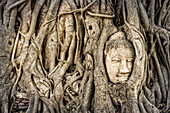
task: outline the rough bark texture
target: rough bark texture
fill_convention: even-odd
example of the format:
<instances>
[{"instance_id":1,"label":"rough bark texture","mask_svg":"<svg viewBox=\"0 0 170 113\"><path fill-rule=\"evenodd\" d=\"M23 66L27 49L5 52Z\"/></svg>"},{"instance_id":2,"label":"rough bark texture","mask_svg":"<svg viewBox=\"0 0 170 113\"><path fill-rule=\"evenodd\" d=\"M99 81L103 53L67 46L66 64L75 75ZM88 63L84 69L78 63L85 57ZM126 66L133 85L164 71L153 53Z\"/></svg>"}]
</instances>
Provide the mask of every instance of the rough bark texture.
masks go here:
<instances>
[{"instance_id":1,"label":"rough bark texture","mask_svg":"<svg viewBox=\"0 0 170 113\"><path fill-rule=\"evenodd\" d=\"M19 92L25 93L29 98L29 104L26 113L68 113L72 112L83 113L88 113L92 112L99 113L149 113L170 112L170 35L170 1L168 0L82 0L0 0L0 88L0 113L16 112L14 108L17 94ZM120 31L124 33L126 39L132 43L135 51L135 57L133 63L133 68L129 78L126 82L115 84L109 80L105 62L105 51L107 41L115 39Z\"/></svg>"}]
</instances>

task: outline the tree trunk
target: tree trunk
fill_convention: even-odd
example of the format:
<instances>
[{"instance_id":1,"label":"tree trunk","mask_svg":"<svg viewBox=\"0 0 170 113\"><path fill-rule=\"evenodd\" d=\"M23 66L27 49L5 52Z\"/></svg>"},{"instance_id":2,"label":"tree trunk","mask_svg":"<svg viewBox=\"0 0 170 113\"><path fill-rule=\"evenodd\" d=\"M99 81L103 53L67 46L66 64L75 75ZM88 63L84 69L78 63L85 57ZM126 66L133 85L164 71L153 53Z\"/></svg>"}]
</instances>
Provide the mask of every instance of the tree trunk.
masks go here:
<instances>
[{"instance_id":1,"label":"tree trunk","mask_svg":"<svg viewBox=\"0 0 170 113\"><path fill-rule=\"evenodd\" d=\"M170 33L170 0L154 0L150 1L144 0L0 0L0 65L0 112L4 113L22 111L29 113L48 113L68 112L87 113L91 112L100 113L147 113L170 112L170 53L169 49L170 43L169 39ZM27 109L16 108L17 99L23 97L18 97L20 92L28 96L29 102Z\"/></svg>"}]
</instances>

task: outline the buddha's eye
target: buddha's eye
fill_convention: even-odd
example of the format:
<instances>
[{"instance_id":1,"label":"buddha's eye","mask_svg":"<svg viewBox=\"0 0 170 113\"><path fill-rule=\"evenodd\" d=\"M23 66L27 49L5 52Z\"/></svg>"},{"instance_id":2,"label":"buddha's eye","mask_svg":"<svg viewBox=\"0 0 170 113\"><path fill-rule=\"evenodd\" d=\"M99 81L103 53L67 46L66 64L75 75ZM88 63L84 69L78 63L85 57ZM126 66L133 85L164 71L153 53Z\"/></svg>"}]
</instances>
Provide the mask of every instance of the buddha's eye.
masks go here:
<instances>
[{"instance_id":1,"label":"buddha's eye","mask_svg":"<svg viewBox=\"0 0 170 113\"><path fill-rule=\"evenodd\" d=\"M129 62L133 62L133 59L128 59L125 61Z\"/></svg>"},{"instance_id":2,"label":"buddha's eye","mask_svg":"<svg viewBox=\"0 0 170 113\"><path fill-rule=\"evenodd\" d=\"M121 60L117 58L113 58L112 61L115 62L121 62Z\"/></svg>"}]
</instances>

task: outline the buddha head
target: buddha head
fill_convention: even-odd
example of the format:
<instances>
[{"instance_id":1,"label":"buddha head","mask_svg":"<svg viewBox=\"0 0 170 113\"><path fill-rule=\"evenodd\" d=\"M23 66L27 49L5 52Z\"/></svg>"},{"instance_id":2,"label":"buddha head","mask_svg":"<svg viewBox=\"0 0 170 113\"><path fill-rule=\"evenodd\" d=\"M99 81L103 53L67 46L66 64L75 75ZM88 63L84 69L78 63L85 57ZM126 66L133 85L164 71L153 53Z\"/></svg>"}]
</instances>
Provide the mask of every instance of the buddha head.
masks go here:
<instances>
[{"instance_id":1,"label":"buddha head","mask_svg":"<svg viewBox=\"0 0 170 113\"><path fill-rule=\"evenodd\" d=\"M132 71L134 58L134 48L131 42L124 38L124 36L123 35L123 39L121 35L121 37L115 38L110 39L106 44L105 55L105 61L107 73L110 81L115 84L120 83L126 82L128 79Z\"/></svg>"}]
</instances>

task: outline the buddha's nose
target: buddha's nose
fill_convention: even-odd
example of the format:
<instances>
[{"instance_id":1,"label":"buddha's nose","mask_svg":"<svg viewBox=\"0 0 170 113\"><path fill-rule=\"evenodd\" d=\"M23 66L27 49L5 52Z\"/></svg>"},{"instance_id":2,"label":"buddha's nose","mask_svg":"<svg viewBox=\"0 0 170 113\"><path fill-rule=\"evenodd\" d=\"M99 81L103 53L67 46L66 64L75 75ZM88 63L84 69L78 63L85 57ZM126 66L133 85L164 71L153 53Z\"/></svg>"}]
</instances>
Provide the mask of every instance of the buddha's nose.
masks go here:
<instances>
[{"instance_id":1,"label":"buddha's nose","mask_svg":"<svg viewBox=\"0 0 170 113\"><path fill-rule=\"evenodd\" d=\"M126 59L122 59L121 61L120 68L120 74L126 74L130 72L127 66L127 63Z\"/></svg>"}]
</instances>

